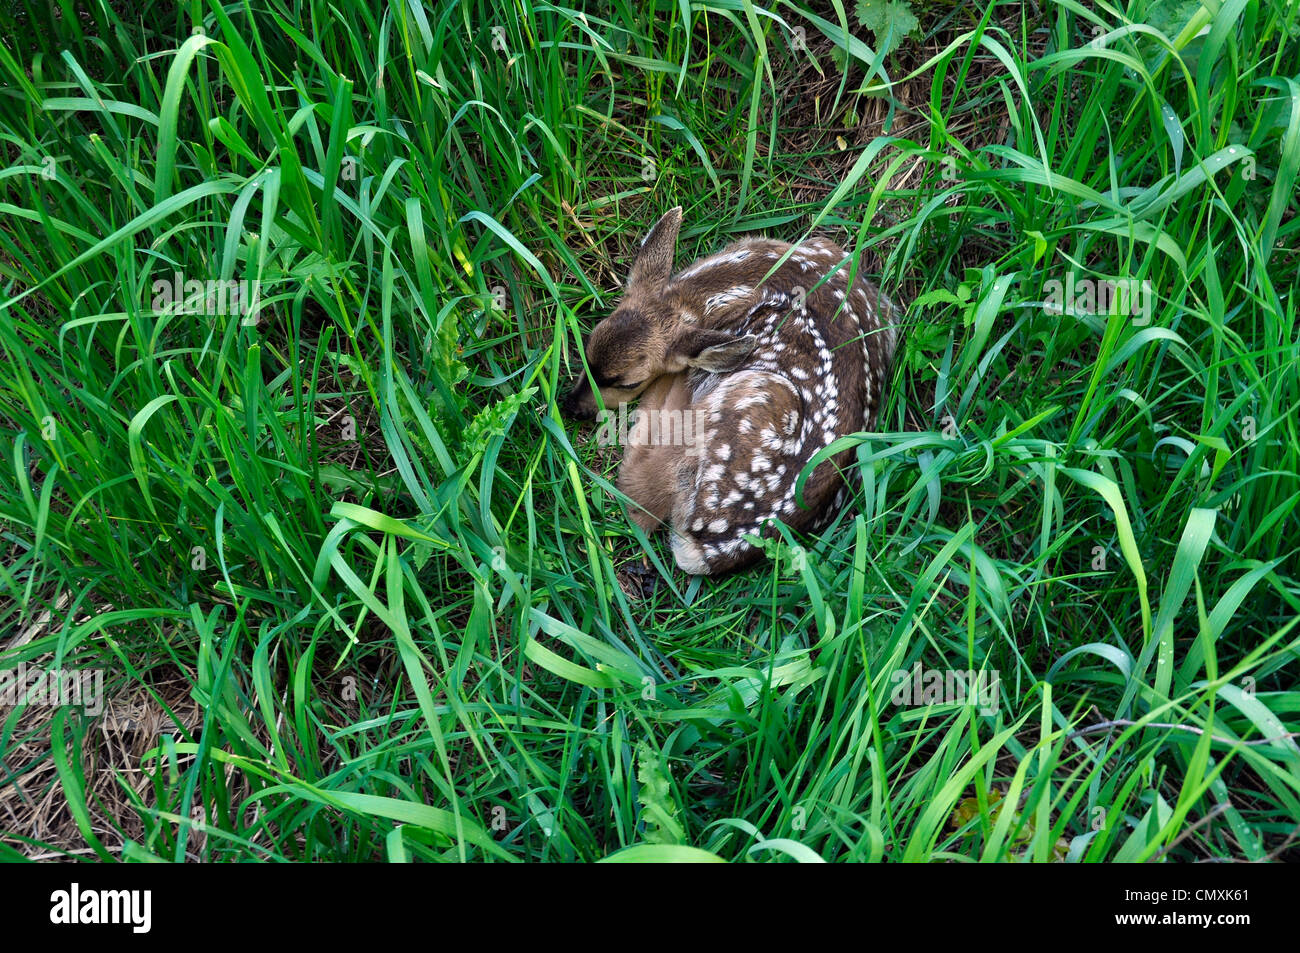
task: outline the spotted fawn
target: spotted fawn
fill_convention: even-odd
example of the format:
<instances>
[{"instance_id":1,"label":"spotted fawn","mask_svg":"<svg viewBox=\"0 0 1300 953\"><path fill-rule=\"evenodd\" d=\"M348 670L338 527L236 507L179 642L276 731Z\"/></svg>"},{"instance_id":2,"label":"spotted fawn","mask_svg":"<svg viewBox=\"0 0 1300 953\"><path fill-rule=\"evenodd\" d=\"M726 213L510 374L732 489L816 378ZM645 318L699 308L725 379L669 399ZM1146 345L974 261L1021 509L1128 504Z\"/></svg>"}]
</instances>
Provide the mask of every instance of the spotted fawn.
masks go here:
<instances>
[{"instance_id":1,"label":"spotted fawn","mask_svg":"<svg viewBox=\"0 0 1300 953\"><path fill-rule=\"evenodd\" d=\"M629 516L649 534L668 523L676 565L689 574L718 575L751 565L762 552L743 537L773 535L772 521L780 520L795 531L814 532L828 523L848 498L844 477L853 453L845 450L816 466L803 487L803 507L796 502L796 480L812 456L838 438L873 427L895 346L897 311L875 286L857 276L850 285L848 255L832 242L816 237L801 244L769 275L791 244L750 236L673 274L674 251L683 211L676 207L662 217L643 240L618 307L594 328L585 347L590 376L580 377L562 405L570 416L592 419L598 410L592 382L609 411L640 397L619 473L618 488L633 501Z\"/></svg>"}]
</instances>

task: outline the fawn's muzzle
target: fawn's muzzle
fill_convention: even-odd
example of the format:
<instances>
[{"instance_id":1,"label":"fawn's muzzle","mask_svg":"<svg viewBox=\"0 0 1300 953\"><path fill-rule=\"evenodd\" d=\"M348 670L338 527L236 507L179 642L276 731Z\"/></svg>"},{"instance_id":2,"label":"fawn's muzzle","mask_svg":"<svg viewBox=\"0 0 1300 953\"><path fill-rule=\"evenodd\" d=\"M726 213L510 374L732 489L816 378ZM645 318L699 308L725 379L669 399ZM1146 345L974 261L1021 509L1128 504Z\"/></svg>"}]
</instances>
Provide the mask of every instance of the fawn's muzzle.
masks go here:
<instances>
[{"instance_id":1,"label":"fawn's muzzle","mask_svg":"<svg viewBox=\"0 0 1300 953\"><path fill-rule=\"evenodd\" d=\"M585 379L578 379L561 401L561 410L564 415L575 419L588 420L596 419L596 405L592 389Z\"/></svg>"}]
</instances>

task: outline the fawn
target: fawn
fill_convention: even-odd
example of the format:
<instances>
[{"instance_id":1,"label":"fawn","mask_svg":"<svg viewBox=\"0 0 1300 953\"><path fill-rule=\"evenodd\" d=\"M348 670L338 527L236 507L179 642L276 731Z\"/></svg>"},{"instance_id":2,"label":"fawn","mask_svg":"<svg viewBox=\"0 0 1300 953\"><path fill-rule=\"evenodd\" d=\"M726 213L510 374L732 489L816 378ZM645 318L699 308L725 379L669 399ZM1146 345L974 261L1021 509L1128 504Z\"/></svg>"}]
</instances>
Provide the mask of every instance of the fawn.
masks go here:
<instances>
[{"instance_id":1,"label":"fawn","mask_svg":"<svg viewBox=\"0 0 1300 953\"><path fill-rule=\"evenodd\" d=\"M597 411L593 380L607 409L641 398L620 469L618 488L633 501L629 516L649 534L669 523L676 565L689 574L718 575L751 565L762 552L743 536L771 534L774 519L800 532L821 529L845 503L850 450L819 463L803 487L804 507L796 505L795 482L812 456L837 438L873 427L895 346L895 306L875 287L858 276L849 284L848 255L831 242L817 237L798 245L774 273L768 274L791 247L790 243L750 236L673 274L675 246L683 215L680 206L667 212L647 234L635 259L621 303L591 333L585 351L591 379L580 377L562 405L568 415L591 419Z\"/></svg>"}]
</instances>

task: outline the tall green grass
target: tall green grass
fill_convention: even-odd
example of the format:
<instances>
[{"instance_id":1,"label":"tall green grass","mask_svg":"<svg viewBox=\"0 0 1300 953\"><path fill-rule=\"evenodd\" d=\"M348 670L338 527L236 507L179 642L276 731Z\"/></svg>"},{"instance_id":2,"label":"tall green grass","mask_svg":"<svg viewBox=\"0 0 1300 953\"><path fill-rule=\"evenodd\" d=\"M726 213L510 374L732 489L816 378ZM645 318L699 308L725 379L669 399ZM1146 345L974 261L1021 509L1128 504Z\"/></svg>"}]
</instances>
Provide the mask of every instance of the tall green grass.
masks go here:
<instances>
[{"instance_id":1,"label":"tall green grass","mask_svg":"<svg viewBox=\"0 0 1300 953\"><path fill-rule=\"evenodd\" d=\"M111 693L158 692L163 673L182 673L204 714L147 740L148 791L101 804L83 774L94 721L67 708L33 725L30 706L0 710L0 786L54 777L84 844L9 830L0 855L87 848L103 858L354 860L1185 860L1280 857L1300 822L1297 506L1300 501L1296 179L1300 163L1300 11L1294 3L912 4L924 31L881 59L849 6L719 0L596 5L197 1L185 4L10 4L0 44L0 232L1 626L0 663L106 668ZM612 481L617 461L555 410L586 330L611 308L633 243L660 211L685 205L684 258L756 229L789 239L824 228L863 253L862 265L909 308L879 432L852 438L864 480L855 505L818 539L783 540L758 571L716 582L686 578L624 518ZM248 281L260 294L257 315L165 313L155 283ZM993 704L897 703L916 671L997 673ZM1151 291L1149 313L1053 308L1053 284L1132 279ZM661 581L641 599L621 569L647 551ZM3 753L33 743L47 753L16 768Z\"/></svg>"}]
</instances>

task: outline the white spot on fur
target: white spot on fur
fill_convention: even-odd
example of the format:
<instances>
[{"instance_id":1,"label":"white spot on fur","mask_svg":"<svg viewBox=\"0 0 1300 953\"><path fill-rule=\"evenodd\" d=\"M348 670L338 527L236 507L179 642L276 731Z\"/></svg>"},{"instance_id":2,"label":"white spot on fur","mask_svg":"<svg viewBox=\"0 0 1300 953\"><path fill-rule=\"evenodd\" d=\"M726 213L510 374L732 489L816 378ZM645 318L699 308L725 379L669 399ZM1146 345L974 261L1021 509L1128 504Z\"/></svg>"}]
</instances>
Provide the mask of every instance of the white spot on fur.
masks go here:
<instances>
[{"instance_id":1,"label":"white spot on fur","mask_svg":"<svg viewBox=\"0 0 1300 953\"><path fill-rule=\"evenodd\" d=\"M706 316L723 307L748 296L753 290L751 286L739 285L715 294L706 299L704 310Z\"/></svg>"}]
</instances>

